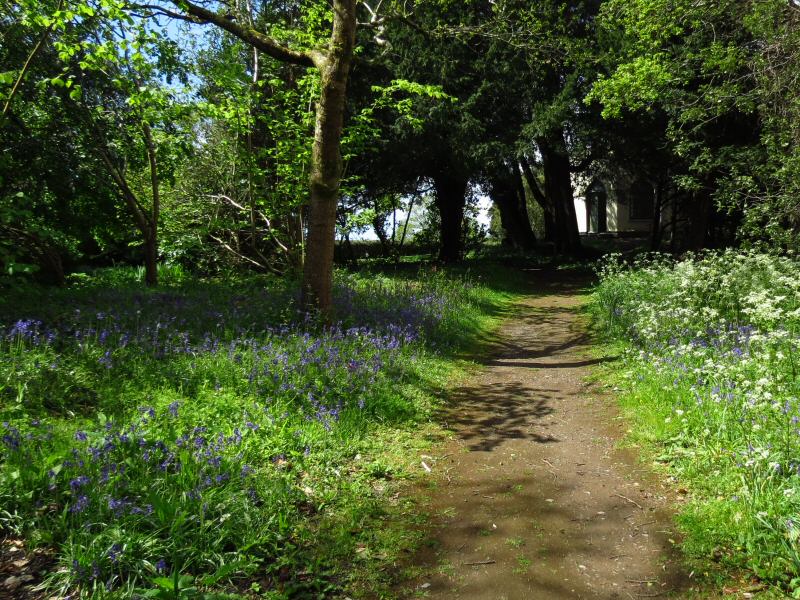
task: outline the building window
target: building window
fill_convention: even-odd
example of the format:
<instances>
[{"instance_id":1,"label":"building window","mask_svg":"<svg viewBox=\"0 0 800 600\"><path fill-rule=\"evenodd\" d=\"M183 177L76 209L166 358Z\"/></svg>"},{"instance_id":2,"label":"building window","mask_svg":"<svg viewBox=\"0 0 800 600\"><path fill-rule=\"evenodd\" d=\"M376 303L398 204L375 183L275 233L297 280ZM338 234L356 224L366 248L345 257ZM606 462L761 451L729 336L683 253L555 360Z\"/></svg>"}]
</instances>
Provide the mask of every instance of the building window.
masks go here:
<instances>
[{"instance_id":1,"label":"building window","mask_svg":"<svg viewBox=\"0 0 800 600\"><path fill-rule=\"evenodd\" d=\"M630 193L630 220L648 220L653 218L655 203L655 191L653 186L645 180L638 180L631 186Z\"/></svg>"}]
</instances>

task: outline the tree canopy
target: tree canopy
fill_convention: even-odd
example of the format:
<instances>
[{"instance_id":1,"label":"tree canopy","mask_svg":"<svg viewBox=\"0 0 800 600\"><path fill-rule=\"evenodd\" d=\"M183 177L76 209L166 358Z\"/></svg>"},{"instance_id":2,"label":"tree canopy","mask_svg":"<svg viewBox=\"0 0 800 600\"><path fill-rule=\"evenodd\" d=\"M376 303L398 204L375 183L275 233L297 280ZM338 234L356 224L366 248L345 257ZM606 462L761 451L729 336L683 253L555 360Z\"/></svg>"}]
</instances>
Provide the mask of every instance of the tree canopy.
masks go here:
<instances>
[{"instance_id":1,"label":"tree canopy","mask_svg":"<svg viewBox=\"0 0 800 600\"><path fill-rule=\"evenodd\" d=\"M400 239L397 220L426 205L434 218L438 259L453 262L463 257L471 203L487 194L498 209L506 242L524 250L551 247L560 252L581 253L575 199L590 181L646 181L657 196L650 243L657 249L668 237L670 250L718 245L753 244L787 250L797 246L800 119L800 6L792 0L697 2L686 0L579 0L380 3L303 1L282 3L97 0L5 0L2 18L0 210L0 258L6 275L31 274L59 282L72 270L112 262L143 262L149 284L156 284L158 262L181 262L207 274L229 269L302 274L306 307L327 310L337 231L345 239L370 225L383 245Z\"/></svg>"}]
</instances>

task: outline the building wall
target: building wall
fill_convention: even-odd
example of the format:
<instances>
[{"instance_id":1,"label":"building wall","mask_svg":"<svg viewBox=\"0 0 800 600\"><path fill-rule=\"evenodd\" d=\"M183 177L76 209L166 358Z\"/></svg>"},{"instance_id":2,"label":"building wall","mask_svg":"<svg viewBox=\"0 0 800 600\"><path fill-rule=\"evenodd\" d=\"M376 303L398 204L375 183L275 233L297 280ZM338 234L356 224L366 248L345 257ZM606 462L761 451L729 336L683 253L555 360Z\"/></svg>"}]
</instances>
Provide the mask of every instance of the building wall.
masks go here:
<instances>
[{"instance_id":1,"label":"building wall","mask_svg":"<svg viewBox=\"0 0 800 600\"><path fill-rule=\"evenodd\" d=\"M615 195L610 194L608 205L608 227L609 231L631 231L646 232L650 230L652 222L652 216L645 219L631 219L631 207L629 202L622 203L617 199Z\"/></svg>"},{"instance_id":2,"label":"building wall","mask_svg":"<svg viewBox=\"0 0 800 600\"><path fill-rule=\"evenodd\" d=\"M652 224L652 216L640 219L632 218L632 209L631 204L634 200L631 193L629 182L619 182L615 185L607 181L605 185L607 197L606 202L606 231L611 232L649 232ZM587 217L586 198L582 195L574 197L574 203L578 224L578 228L581 233L595 233ZM662 211L662 220L665 216Z\"/></svg>"},{"instance_id":3,"label":"building wall","mask_svg":"<svg viewBox=\"0 0 800 600\"><path fill-rule=\"evenodd\" d=\"M582 197L574 197L574 203L578 225L578 229L580 233L588 233L588 224L585 198L581 196Z\"/></svg>"}]
</instances>

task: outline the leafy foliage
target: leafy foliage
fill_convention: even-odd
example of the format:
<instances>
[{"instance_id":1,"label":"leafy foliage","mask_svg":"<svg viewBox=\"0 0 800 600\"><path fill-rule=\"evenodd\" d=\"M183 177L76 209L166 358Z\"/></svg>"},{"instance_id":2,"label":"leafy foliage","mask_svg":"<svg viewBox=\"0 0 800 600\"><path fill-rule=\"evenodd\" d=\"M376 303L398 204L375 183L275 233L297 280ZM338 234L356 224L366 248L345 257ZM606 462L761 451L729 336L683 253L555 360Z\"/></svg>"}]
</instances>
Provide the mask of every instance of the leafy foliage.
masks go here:
<instances>
[{"instance_id":1,"label":"leafy foliage","mask_svg":"<svg viewBox=\"0 0 800 600\"><path fill-rule=\"evenodd\" d=\"M675 262L661 258L642 262L629 269L610 259L601 272L602 280L595 293L595 310L610 333L629 347L625 354L625 402L655 448L655 453L691 491L692 502L680 518L688 537L683 547L696 557L720 556L729 567L747 567L760 578L776 582L800 596L800 553L797 517L800 477L800 458L797 441L800 421L798 361L800 321L800 295L796 260L761 254L729 251Z\"/></svg>"}]
</instances>

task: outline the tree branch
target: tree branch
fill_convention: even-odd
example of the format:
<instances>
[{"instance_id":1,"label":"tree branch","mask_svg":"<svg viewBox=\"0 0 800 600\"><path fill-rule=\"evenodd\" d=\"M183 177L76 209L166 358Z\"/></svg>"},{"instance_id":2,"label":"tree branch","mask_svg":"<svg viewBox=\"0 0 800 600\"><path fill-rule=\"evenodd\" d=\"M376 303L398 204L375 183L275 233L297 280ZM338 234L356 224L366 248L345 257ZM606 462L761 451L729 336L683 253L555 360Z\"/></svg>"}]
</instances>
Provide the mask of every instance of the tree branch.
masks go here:
<instances>
[{"instance_id":1,"label":"tree branch","mask_svg":"<svg viewBox=\"0 0 800 600\"><path fill-rule=\"evenodd\" d=\"M29 54L10 92L3 107L2 114L4 116L8 113L11 103L21 84L28 70L37 54L57 23L57 21L54 17L52 22L42 33L34 47ZM63 5L63 0L59 0L56 13L60 11Z\"/></svg>"},{"instance_id":2,"label":"tree branch","mask_svg":"<svg viewBox=\"0 0 800 600\"><path fill-rule=\"evenodd\" d=\"M240 24L229 18L187 0L170 0L177 8L185 12L176 12L159 5L144 4L139 7L154 11L169 17L199 24L212 24L224 30L261 51L271 57L283 62L309 67L324 67L327 58L324 53L316 50L300 51L291 49L269 36L264 34L249 26Z\"/></svg>"}]
</instances>

